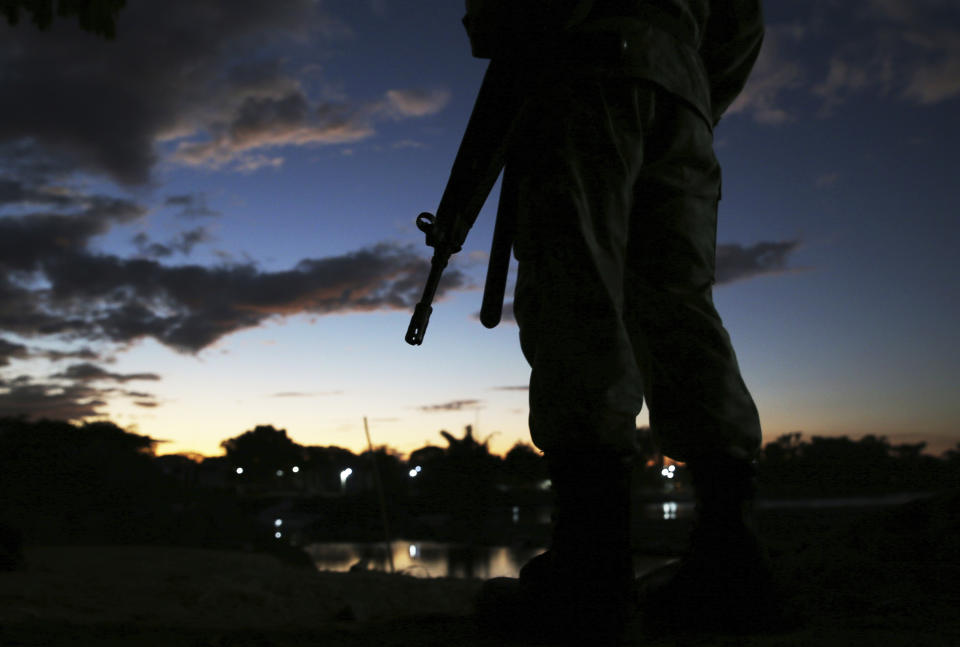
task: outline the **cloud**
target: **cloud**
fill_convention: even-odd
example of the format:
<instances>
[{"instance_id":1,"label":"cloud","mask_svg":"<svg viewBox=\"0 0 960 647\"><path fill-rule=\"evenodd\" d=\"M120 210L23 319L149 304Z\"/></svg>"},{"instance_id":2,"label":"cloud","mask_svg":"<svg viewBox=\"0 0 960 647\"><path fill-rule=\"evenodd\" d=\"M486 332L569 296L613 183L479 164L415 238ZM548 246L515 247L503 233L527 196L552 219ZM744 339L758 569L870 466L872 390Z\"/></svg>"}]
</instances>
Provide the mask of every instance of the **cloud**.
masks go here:
<instances>
[{"instance_id":1,"label":"cloud","mask_svg":"<svg viewBox=\"0 0 960 647\"><path fill-rule=\"evenodd\" d=\"M143 216L147 210L133 201L111 196L85 194L67 189L39 189L46 173L54 172L50 167L40 164L25 171L26 180L17 179L17 184L24 192L58 196L55 209L24 214L0 216L0 329L28 336L57 335L71 327L71 315L52 311L48 307L51 296L45 274L47 265L51 260L89 254L88 247L92 239L107 232L115 225L129 223Z\"/></svg>"},{"instance_id":2,"label":"cloud","mask_svg":"<svg viewBox=\"0 0 960 647\"><path fill-rule=\"evenodd\" d=\"M817 112L822 117L831 115L835 109L855 97L878 99L896 98L924 105L937 104L960 96L960 25L957 21L956 4L953 0L868 0L860 3L809 3L802 5L795 21L767 24L763 49L743 92L726 114L746 114L759 123L780 124L798 119L812 97L821 103Z\"/></svg>"},{"instance_id":3,"label":"cloud","mask_svg":"<svg viewBox=\"0 0 960 647\"><path fill-rule=\"evenodd\" d=\"M44 418L76 421L100 415L99 409L106 404L99 389L81 384L77 384L64 387L53 384L36 384L28 383L10 386L6 390L0 389L0 417L23 416L30 418Z\"/></svg>"},{"instance_id":4,"label":"cloud","mask_svg":"<svg viewBox=\"0 0 960 647\"><path fill-rule=\"evenodd\" d=\"M136 380L157 381L161 379L159 375L152 373L123 374L113 373L91 363L73 364L62 372L50 377L70 380L80 383L109 381L121 383Z\"/></svg>"},{"instance_id":5,"label":"cloud","mask_svg":"<svg viewBox=\"0 0 960 647\"><path fill-rule=\"evenodd\" d=\"M98 354L88 348L83 348L72 351L62 351L37 348L30 348L25 345L11 342L0 337L0 367L8 366L11 359L26 359L38 357L47 359L51 361L59 361L65 359L82 359L91 360L98 359Z\"/></svg>"},{"instance_id":6,"label":"cloud","mask_svg":"<svg viewBox=\"0 0 960 647\"><path fill-rule=\"evenodd\" d=\"M762 275L776 274L791 271L787 267L788 256L799 247L799 241L786 241L784 242L761 242L747 247L737 244L722 244L717 246L716 259L716 284L725 284Z\"/></svg>"},{"instance_id":7,"label":"cloud","mask_svg":"<svg viewBox=\"0 0 960 647\"><path fill-rule=\"evenodd\" d=\"M260 325L268 319L303 314L323 314L410 309L417 302L430 263L410 247L386 243L336 256L303 260L288 270L266 272L249 263L209 267L198 265L163 265L152 259L128 259L91 252L80 245L88 232L71 219L0 218L0 238L11 252L0 256L0 329L23 336L95 340L123 344L149 337L181 352L196 353L232 332ZM747 247L736 243L717 246L717 282L721 284L789 271L787 262L799 241L761 242ZM58 376L70 379L122 379L90 364L75 364ZM437 297L468 285L467 277L457 269L449 269ZM96 353L86 348L74 352L40 351L49 359L95 359ZM0 355L7 358L26 356L26 349L8 342ZM64 234L59 245L52 245L37 231L55 235L62 230ZM16 279L25 272L32 272L37 288ZM512 302L505 304L504 321L512 321ZM150 379L140 373L128 379Z\"/></svg>"},{"instance_id":8,"label":"cloud","mask_svg":"<svg viewBox=\"0 0 960 647\"><path fill-rule=\"evenodd\" d=\"M11 203L18 203L25 202L29 199L29 195L20 182L13 181L0 178L0 206Z\"/></svg>"},{"instance_id":9,"label":"cloud","mask_svg":"<svg viewBox=\"0 0 960 647\"><path fill-rule=\"evenodd\" d=\"M168 267L146 260L127 260L102 256L78 256L50 265L47 275L54 285L55 303L74 310L81 301L96 303L95 308L85 308L82 332L120 342L149 336L181 351L194 352L239 329L256 326L270 317L307 313L325 314L390 309L409 309L416 302L421 283L429 268L426 260L408 248L385 244L334 257L303 260L292 270L263 273L250 264L209 268L196 265ZM453 272L445 289L456 289L464 280Z\"/></svg>"},{"instance_id":10,"label":"cloud","mask_svg":"<svg viewBox=\"0 0 960 647\"><path fill-rule=\"evenodd\" d=\"M281 3L264 3L257 0L238 0L228 3L204 0L178 4L149 0L128 4L120 16L116 41L102 41L67 25L55 26L50 34L0 25L0 37L6 45L0 53L0 64L5 73L0 81L0 94L6 98L0 106L0 140L30 137L38 147L70 158L74 167L108 174L122 183L137 184L145 182L157 157L154 142L165 133L186 129L203 113L227 61L256 35L302 31L315 11L310 0L291 0Z\"/></svg>"},{"instance_id":11,"label":"cloud","mask_svg":"<svg viewBox=\"0 0 960 647\"><path fill-rule=\"evenodd\" d=\"M843 17L846 28L825 31L839 43L832 48L825 78L812 87L815 94L824 98L826 112L856 95L869 93L875 96L895 96L921 104L930 105L960 96L960 26L957 22L956 5L948 0L867 0L867 2L840 6L849 14Z\"/></svg>"},{"instance_id":12,"label":"cloud","mask_svg":"<svg viewBox=\"0 0 960 647\"><path fill-rule=\"evenodd\" d=\"M138 391L122 391L113 386L101 386L102 383L123 384L132 381L157 381L161 377L152 373L121 374L111 372L91 363L73 364L62 372L52 375L46 380L38 381L29 376L23 375L9 381L0 380L0 416L24 416L28 418L42 418L78 421L102 415L101 409L106 405L109 398L120 395L135 399L134 404L144 407L159 407L152 394ZM66 356L85 353L79 351L75 353L62 353ZM40 356L41 352L34 354Z\"/></svg>"},{"instance_id":13,"label":"cloud","mask_svg":"<svg viewBox=\"0 0 960 647\"><path fill-rule=\"evenodd\" d=\"M417 301L430 264L413 246L385 243L325 258L307 258L286 270L264 272L251 262L214 265L159 263L156 258L168 258L175 252L186 254L210 236L202 226L181 233L163 245L141 234L134 239L143 256L129 259L91 249L92 240L117 225L128 224L142 217L147 209L129 199L62 191L58 208L0 217L0 331L31 338L49 338L64 341L84 340L123 344L149 337L180 351L193 354L236 330L258 326L267 319L300 314L324 314L412 308ZM466 274L453 267L446 272L439 295L467 286ZM32 179L6 185L10 196L33 192L43 179L38 172ZM174 200L174 205L195 204L187 200Z\"/></svg>"},{"instance_id":14,"label":"cloud","mask_svg":"<svg viewBox=\"0 0 960 647\"><path fill-rule=\"evenodd\" d=\"M221 216L220 212L211 209L207 206L205 194L181 194L167 196L164 202L164 206L179 207L178 217L189 219L197 219Z\"/></svg>"},{"instance_id":15,"label":"cloud","mask_svg":"<svg viewBox=\"0 0 960 647\"><path fill-rule=\"evenodd\" d=\"M423 148L424 144L415 140L407 139L395 141L391 148L398 149L414 149Z\"/></svg>"},{"instance_id":16,"label":"cloud","mask_svg":"<svg viewBox=\"0 0 960 647\"><path fill-rule=\"evenodd\" d=\"M46 335L124 343L149 336L182 352L197 352L231 332L256 326L268 319L304 313L324 314L410 308L417 302L429 262L411 247L386 243L332 257L304 259L287 271L263 272L251 263L209 267L198 265L163 265L149 258L126 259L113 255L92 253L86 246L92 236L105 231L111 219L130 210L100 201L106 212L75 216L48 214L0 218L0 329L26 336ZM440 294L465 286L466 276L454 268L445 274ZM29 273L31 282L19 278Z\"/></svg>"},{"instance_id":17,"label":"cloud","mask_svg":"<svg viewBox=\"0 0 960 647\"><path fill-rule=\"evenodd\" d=\"M477 408L483 401L472 399L468 400L457 400L438 404L422 406L418 408L420 411L429 413L432 412L457 411L464 409L472 409Z\"/></svg>"},{"instance_id":18,"label":"cloud","mask_svg":"<svg viewBox=\"0 0 960 647\"><path fill-rule=\"evenodd\" d=\"M198 244L212 240L212 236L206 228L202 227L198 227L193 229L178 233L176 240L172 244L173 247L185 255L189 255L194 247Z\"/></svg>"},{"instance_id":19,"label":"cloud","mask_svg":"<svg viewBox=\"0 0 960 647\"><path fill-rule=\"evenodd\" d=\"M387 90L386 97L390 112L400 118L409 117L422 117L438 113L446 106L450 98L450 93L445 90L430 90L409 89L405 90Z\"/></svg>"},{"instance_id":20,"label":"cloud","mask_svg":"<svg viewBox=\"0 0 960 647\"><path fill-rule=\"evenodd\" d=\"M872 81L870 71L865 67L855 65L837 56L830 61L827 77L823 82L813 87L813 92L828 100L824 107L829 110L833 104L841 101L840 95L843 93L861 91L870 85Z\"/></svg>"},{"instance_id":21,"label":"cloud","mask_svg":"<svg viewBox=\"0 0 960 647\"><path fill-rule=\"evenodd\" d=\"M23 345L10 342L0 337L0 367L8 366L11 359L26 359L29 355L29 351L27 347Z\"/></svg>"},{"instance_id":22,"label":"cloud","mask_svg":"<svg viewBox=\"0 0 960 647\"><path fill-rule=\"evenodd\" d=\"M42 212L21 216L10 216L0 217L0 270L28 272L38 271L40 260L54 258L60 255L80 252L85 249L92 238L105 233L115 224L130 222L142 216L146 210L135 203L123 199L101 196L92 196L86 200L85 209L76 213L50 213Z\"/></svg>"},{"instance_id":23,"label":"cloud","mask_svg":"<svg viewBox=\"0 0 960 647\"><path fill-rule=\"evenodd\" d=\"M744 89L725 114L749 113L757 122L768 124L777 124L789 121L795 117L786 107L790 100L784 96L803 85L805 73L802 67L792 56L793 45L804 37L804 31L791 24L767 26L763 46L757 61Z\"/></svg>"},{"instance_id":24,"label":"cloud","mask_svg":"<svg viewBox=\"0 0 960 647\"><path fill-rule=\"evenodd\" d=\"M137 185L149 182L153 166L165 156L182 163L249 171L282 163L282 157L264 152L280 147L353 142L372 136L378 120L427 116L442 108L446 101L443 91L392 90L375 99L335 104L311 93L293 76L305 68L297 59L304 53L315 58L339 39L350 37L349 30L327 13L325 4L310 0L287 0L275 3L256 0L196 0L174 3L157 0L138 0L120 12L116 41L99 40L67 23L58 23L47 33L0 24L0 69L5 70L0 80L0 143L15 143L37 156L54 156L64 168L107 175L122 184ZM0 194L25 199L12 193L15 187L1 186ZM285 73L286 58L295 72Z\"/></svg>"},{"instance_id":25,"label":"cloud","mask_svg":"<svg viewBox=\"0 0 960 647\"><path fill-rule=\"evenodd\" d=\"M73 206L75 201L68 192L48 186L32 186L18 179L0 178L0 208L11 205L47 205L61 208Z\"/></svg>"},{"instance_id":26,"label":"cloud","mask_svg":"<svg viewBox=\"0 0 960 647\"><path fill-rule=\"evenodd\" d=\"M138 249L140 255L150 258L166 258L172 256L177 252L184 255L189 255L197 244L210 241L214 238L205 227L198 227L193 229L178 233L176 237L165 244L151 242L147 234L140 232L133 237L132 241Z\"/></svg>"},{"instance_id":27,"label":"cloud","mask_svg":"<svg viewBox=\"0 0 960 647\"><path fill-rule=\"evenodd\" d=\"M236 103L232 109L225 109L222 114L203 129L204 137L199 141L179 142L174 158L184 164L217 168L228 166L238 170L253 170L266 166L280 166L282 158L263 155L261 151L289 146L350 144L370 138L376 131L376 124L381 121L425 117L439 112L448 102L450 93L440 90L388 90L382 100L356 103L311 102L297 81L289 79L282 94L245 96L240 102L225 100L225 104Z\"/></svg>"},{"instance_id":28,"label":"cloud","mask_svg":"<svg viewBox=\"0 0 960 647\"><path fill-rule=\"evenodd\" d=\"M369 112L362 107L331 104L311 105L302 90L296 89L281 96L259 97L246 97L233 112L205 127L205 140L180 142L173 158L188 165L218 168L233 164L236 169L249 171L282 164L282 158L264 156L256 152L266 149L289 146L347 144L370 138L375 132Z\"/></svg>"},{"instance_id":29,"label":"cloud","mask_svg":"<svg viewBox=\"0 0 960 647\"><path fill-rule=\"evenodd\" d=\"M37 354L51 361L59 361L65 359L72 359L95 360L99 358L98 354L90 348L85 347L72 351L41 350Z\"/></svg>"},{"instance_id":30,"label":"cloud","mask_svg":"<svg viewBox=\"0 0 960 647\"><path fill-rule=\"evenodd\" d=\"M137 248L140 255L152 258L162 258L172 256L174 252L171 247L159 243L151 242L148 235L144 232L140 232L133 237L131 241Z\"/></svg>"},{"instance_id":31,"label":"cloud","mask_svg":"<svg viewBox=\"0 0 960 647\"><path fill-rule=\"evenodd\" d=\"M506 386L492 387L492 390L501 391L529 391L529 385L518 385L516 386Z\"/></svg>"},{"instance_id":32,"label":"cloud","mask_svg":"<svg viewBox=\"0 0 960 647\"><path fill-rule=\"evenodd\" d=\"M942 28L925 31L913 31L905 35L904 40L926 54L925 64L915 66L903 92L904 96L915 100L924 105L934 104L960 95L960 25L952 29Z\"/></svg>"}]
</instances>

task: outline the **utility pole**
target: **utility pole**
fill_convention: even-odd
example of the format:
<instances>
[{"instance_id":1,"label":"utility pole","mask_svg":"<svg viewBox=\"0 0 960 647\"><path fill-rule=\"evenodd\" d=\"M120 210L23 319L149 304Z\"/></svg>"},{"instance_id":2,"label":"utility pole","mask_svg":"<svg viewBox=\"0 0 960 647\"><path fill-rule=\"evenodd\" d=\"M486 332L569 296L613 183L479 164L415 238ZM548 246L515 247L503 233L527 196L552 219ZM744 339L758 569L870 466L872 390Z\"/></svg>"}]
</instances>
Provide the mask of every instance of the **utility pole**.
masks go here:
<instances>
[{"instance_id":1,"label":"utility pole","mask_svg":"<svg viewBox=\"0 0 960 647\"><path fill-rule=\"evenodd\" d=\"M369 429L367 417L363 418L365 432L371 458L373 464L374 478L379 498L382 520L385 536L385 547L390 567L390 572L394 573L394 563L392 555L391 540L385 498L381 476L378 467Z\"/></svg>"}]
</instances>

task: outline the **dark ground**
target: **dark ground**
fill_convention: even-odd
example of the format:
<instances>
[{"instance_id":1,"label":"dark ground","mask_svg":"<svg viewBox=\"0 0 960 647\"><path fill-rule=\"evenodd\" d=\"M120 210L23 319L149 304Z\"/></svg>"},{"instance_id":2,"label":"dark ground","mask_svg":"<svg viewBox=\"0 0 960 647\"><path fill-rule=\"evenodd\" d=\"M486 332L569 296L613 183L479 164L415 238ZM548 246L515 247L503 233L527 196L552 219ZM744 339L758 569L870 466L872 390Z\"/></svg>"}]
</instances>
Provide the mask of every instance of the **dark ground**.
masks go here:
<instances>
[{"instance_id":1,"label":"dark ground","mask_svg":"<svg viewBox=\"0 0 960 647\"><path fill-rule=\"evenodd\" d=\"M425 579L378 573L318 573L286 565L267 555L159 547L47 547L28 549L26 569L0 575L0 646L112 646L261 647L437 645L497 645L478 637L468 614L479 580ZM960 646L960 495L956 491L911 504L891 508L769 511L759 521L797 627L785 633L753 636L638 637L631 645L739 645L758 647L814 645Z\"/></svg>"}]
</instances>

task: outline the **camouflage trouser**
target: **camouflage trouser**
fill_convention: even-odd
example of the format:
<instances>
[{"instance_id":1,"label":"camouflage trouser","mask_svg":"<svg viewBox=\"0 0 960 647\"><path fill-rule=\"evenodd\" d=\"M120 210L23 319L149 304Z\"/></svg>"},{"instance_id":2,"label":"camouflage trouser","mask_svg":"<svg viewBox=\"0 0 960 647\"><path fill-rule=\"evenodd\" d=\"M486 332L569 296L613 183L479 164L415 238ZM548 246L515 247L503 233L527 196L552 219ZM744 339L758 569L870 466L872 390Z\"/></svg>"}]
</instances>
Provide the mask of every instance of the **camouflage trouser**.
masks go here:
<instances>
[{"instance_id":1,"label":"camouflage trouser","mask_svg":"<svg viewBox=\"0 0 960 647\"><path fill-rule=\"evenodd\" d=\"M658 86L642 81L540 78L533 84L518 133L509 153L505 183L515 195L518 215L515 254L520 263L514 306L523 353L530 364L530 429L533 442L544 451L602 444L629 452L636 442L635 419L646 398L653 432L665 454L680 460L717 452L751 456L759 447L761 431L756 407L742 379L730 340L711 299L715 270L716 223L721 171L713 152L711 130L698 114Z\"/></svg>"}]
</instances>

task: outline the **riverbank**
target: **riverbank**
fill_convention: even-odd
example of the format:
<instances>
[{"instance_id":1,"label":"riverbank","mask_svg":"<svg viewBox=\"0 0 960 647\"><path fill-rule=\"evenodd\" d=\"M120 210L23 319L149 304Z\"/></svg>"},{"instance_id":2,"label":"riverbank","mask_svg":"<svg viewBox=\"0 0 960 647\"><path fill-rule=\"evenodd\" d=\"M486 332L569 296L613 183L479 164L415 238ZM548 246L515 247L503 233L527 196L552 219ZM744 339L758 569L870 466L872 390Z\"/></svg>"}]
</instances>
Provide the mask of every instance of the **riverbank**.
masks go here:
<instances>
[{"instance_id":1,"label":"riverbank","mask_svg":"<svg viewBox=\"0 0 960 647\"><path fill-rule=\"evenodd\" d=\"M0 574L0 642L4 647L117 646L304 647L308 645L493 645L476 635L469 614L480 580L418 578L374 572L346 573L318 572L290 565L264 554L165 547L28 547L25 570ZM748 637L702 637L685 640L684 645L741 645L754 646L882 644L886 647L914 645L943 646L960 644L960 496L954 492L906 505L848 515L804 510L783 511L761 517L761 529L770 548L790 606L799 623L792 631L778 635ZM655 646L677 644L667 637L645 637L639 644Z\"/></svg>"}]
</instances>

